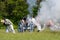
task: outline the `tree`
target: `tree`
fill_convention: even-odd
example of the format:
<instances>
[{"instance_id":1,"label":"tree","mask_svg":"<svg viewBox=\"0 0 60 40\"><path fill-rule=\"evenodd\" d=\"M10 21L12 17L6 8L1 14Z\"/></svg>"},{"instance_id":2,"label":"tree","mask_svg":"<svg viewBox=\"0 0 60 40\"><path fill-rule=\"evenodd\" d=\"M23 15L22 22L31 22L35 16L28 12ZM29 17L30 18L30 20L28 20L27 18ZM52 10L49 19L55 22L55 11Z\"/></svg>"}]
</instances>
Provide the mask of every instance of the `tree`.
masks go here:
<instances>
[{"instance_id":1,"label":"tree","mask_svg":"<svg viewBox=\"0 0 60 40\"><path fill-rule=\"evenodd\" d=\"M15 22L17 24L19 20L23 18L25 16L27 16L28 12L27 7L28 9L28 7L27 3L23 0L0 0L0 13L2 14L0 14L3 18L3 16L12 20L14 24Z\"/></svg>"},{"instance_id":2,"label":"tree","mask_svg":"<svg viewBox=\"0 0 60 40\"><path fill-rule=\"evenodd\" d=\"M37 4L36 2L37 6L33 8L33 13L34 17L37 16L38 10L40 6L40 2L43 0L37 0Z\"/></svg>"}]
</instances>

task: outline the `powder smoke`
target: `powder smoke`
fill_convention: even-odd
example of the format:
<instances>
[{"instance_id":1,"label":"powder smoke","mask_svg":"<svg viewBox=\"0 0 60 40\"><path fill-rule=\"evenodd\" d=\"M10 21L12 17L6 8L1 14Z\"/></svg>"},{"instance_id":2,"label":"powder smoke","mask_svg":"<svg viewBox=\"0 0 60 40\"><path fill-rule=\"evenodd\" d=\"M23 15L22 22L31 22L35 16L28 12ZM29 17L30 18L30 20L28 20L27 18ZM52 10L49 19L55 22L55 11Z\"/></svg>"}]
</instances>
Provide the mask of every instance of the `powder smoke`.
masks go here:
<instances>
[{"instance_id":1,"label":"powder smoke","mask_svg":"<svg viewBox=\"0 0 60 40\"><path fill-rule=\"evenodd\" d=\"M50 19L51 19L56 22L60 22L59 19L60 21L60 0L42 0L42 2L40 4L41 8L39 8L38 12L38 16L36 18L37 21L40 21L45 22ZM38 19L40 20L37 20Z\"/></svg>"},{"instance_id":2,"label":"powder smoke","mask_svg":"<svg viewBox=\"0 0 60 40\"><path fill-rule=\"evenodd\" d=\"M28 6L29 4L28 9L29 13L32 14L33 12L33 10L32 10L35 5L36 7L36 1L38 0L27 0Z\"/></svg>"}]
</instances>

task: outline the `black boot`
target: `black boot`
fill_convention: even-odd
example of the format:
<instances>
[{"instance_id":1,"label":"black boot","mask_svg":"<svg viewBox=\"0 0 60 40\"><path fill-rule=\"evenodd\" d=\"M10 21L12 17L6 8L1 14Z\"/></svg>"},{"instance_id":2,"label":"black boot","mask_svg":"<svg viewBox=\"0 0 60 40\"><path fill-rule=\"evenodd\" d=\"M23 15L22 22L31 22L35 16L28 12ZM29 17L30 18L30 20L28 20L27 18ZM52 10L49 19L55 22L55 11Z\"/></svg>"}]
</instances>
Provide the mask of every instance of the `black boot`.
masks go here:
<instances>
[{"instance_id":1,"label":"black boot","mask_svg":"<svg viewBox=\"0 0 60 40\"><path fill-rule=\"evenodd\" d=\"M36 31L39 32L40 32L40 30Z\"/></svg>"}]
</instances>

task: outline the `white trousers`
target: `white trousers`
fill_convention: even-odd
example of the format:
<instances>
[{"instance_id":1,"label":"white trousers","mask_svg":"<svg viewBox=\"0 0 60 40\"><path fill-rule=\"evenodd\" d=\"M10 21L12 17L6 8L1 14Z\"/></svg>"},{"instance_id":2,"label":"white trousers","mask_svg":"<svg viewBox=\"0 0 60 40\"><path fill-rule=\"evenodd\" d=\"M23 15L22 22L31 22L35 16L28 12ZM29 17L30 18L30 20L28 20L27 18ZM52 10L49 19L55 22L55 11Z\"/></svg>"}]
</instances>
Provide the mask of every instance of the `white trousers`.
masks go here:
<instances>
[{"instance_id":1,"label":"white trousers","mask_svg":"<svg viewBox=\"0 0 60 40\"><path fill-rule=\"evenodd\" d=\"M10 26L7 26L6 32L11 32L15 33L15 31L13 27L13 25L8 25Z\"/></svg>"},{"instance_id":2,"label":"white trousers","mask_svg":"<svg viewBox=\"0 0 60 40\"><path fill-rule=\"evenodd\" d=\"M41 25L37 25L37 30L40 30L41 32Z\"/></svg>"}]
</instances>

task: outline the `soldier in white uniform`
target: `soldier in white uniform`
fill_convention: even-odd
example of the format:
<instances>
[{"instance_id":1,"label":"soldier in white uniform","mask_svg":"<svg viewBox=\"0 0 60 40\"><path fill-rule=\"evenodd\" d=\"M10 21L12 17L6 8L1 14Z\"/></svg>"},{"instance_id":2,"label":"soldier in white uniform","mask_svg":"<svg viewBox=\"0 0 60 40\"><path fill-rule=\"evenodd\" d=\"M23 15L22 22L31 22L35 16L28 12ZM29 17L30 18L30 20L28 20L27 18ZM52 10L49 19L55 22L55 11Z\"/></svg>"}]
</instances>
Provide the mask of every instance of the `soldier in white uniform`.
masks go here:
<instances>
[{"instance_id":1,"label":"soldier in white uniform","mask_svg":"<svg viewBox=\"0 0 60 40\"><path fill-rule=\"evenodd\" d=\"M60 31L60 26L56 25L58 24L53 24L55 23L51 20L50 19L47 23L47 27L48 25L51 31Z\"/></svg>"},{"instance_id":2,"label":"soldier in white uniform","mask_svg":"<svg viewBox=\"0 0 60 40\"><path fill-rule=\"evenodd\" d=\"M6 27L6 32L11 32L15 33L15 31L13 27L13 23L8 19L5 18L1 20L2 24L3 22Z\"/></svg>"},{"instance_id":3,"label":"soldier in white uniform","mask_svg":"<svg viewBox=\"0 0 60 40\"><path fill-rule=\"evenodd\" d=\"M38 33L40 30L41 32L41 25L38 20L37 22L36 20L33 16L32 18L32 21L35 26L37 26Z\"/></svg>"}]
</instances>

